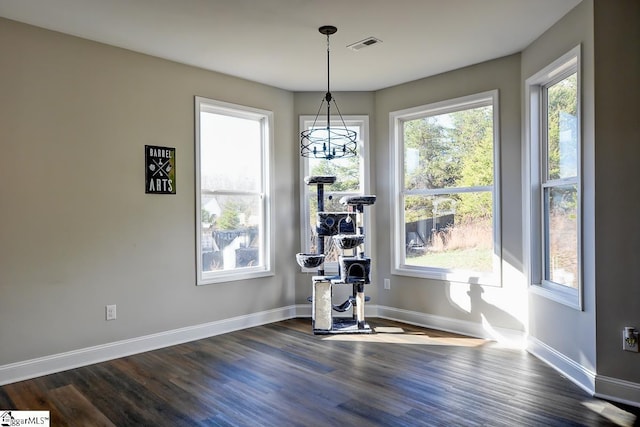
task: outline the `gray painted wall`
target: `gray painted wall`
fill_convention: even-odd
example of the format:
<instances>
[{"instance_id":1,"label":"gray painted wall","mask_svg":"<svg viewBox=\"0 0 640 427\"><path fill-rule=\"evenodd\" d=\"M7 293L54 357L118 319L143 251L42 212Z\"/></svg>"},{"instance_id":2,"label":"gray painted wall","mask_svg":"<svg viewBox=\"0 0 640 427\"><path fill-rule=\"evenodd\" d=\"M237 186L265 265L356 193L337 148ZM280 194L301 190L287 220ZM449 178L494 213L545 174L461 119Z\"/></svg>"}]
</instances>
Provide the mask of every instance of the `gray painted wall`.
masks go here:
<instances>
[{"instance_id":1,"label":"gray painted wall","mask_svg":"<svg viewBox=\"0 0 640 427\"><path fill-rule=\"evenodd\" d=\"M583 179L583 230L584 262L583 279L584 307L583 311L577 310L550 300L534 293L530 294L530 335L571 359L592 372L596 372L595 333L595 302L594 223L593 209L594 197L594 124L593 24L593 6L591 0L585 0L522 52L522 88L526 79L576 46L582 44L581 58L582 64L582 119Z\"/></svg>"},{"instance_id":2,"label":"gray painted wall","mask_svg":"<svg viewBox=\"0 0 640 427\"><path fill-rule=\"evenodd\" d=\"M597 363L599 375L640 383L640 354L621 351L621 331L624 326L634 326L640 330L640 270L638 259L640 252L640 231L637 220L640 209L640 170L638 163L640 154L640 2L633 0L619 0L608 2L597 0L594 4L595 76L595 186L597 190L595 207L596 273ZM636 390L636 401L640 401L640 390Z\"/></svg>"},{"instance_id":3,"label":"gray painted wall","mask_svg":"<svg viewBox=\"0 0 640 427\"><path fill-rule=\"evenodd\" d=\"M275 112L275 215L278 252L292 254L297 251L296 233L284 219L297 209L296 186L289 173L277 172L296 170L297 158L292 130L294 126L293 96L290 92L13 22L0 18L0 68L2 93L0 105L0 198L2 202L0 236L0 336L0 365L203 323L293 305L295 292L292 256L276 257L276 275L263 279L195 287L194 94ZM177 195L168 196L144 194L144 144L176 147ZM118 320L105 322L105 304L117 304Z\"/></svg>"}]
</instances>

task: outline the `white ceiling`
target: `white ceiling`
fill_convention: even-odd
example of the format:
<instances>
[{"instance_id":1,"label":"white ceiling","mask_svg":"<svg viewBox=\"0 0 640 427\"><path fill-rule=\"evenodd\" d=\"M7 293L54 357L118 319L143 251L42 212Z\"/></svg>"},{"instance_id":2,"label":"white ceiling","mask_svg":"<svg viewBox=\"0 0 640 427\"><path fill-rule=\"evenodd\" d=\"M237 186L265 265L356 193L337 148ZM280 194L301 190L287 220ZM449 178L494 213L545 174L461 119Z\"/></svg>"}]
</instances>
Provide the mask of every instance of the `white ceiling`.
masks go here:
<instances>
[{"instance_id":1,"label":"white ceiling","mask_svg":"<svg viewBox=\"0 0 640 427\"><path fill-rule=\"evenodd\" d=\"M294 91L325 91L327 83L326 37L317 31L321 25L335 25L339 31L331 37L331 91L368 91L387 87L519 52L582 0L165 0L0 0L0 16L116 46ZM372 36L383 42L358 51L349 50L346 46Z\"/></svg>"}]
</instances>

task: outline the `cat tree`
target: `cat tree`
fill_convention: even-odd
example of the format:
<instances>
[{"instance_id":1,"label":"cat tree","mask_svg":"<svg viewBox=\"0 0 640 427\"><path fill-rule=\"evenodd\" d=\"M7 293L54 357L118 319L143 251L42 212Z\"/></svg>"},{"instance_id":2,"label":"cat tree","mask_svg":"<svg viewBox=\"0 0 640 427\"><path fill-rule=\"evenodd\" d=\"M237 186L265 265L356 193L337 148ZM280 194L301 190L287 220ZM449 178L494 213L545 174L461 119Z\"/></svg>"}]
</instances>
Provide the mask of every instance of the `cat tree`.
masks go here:
<instances>
[{"instance_id":1,"label":"cat tree","mask_svg":"<svg viewBox=\"0 0 640 427\"><path fill-rule=\"evenodd\" d=\"M345 212L324 212L324 186L336 182L336 176L311 176L305 178L305 185L317 185L317 200L318 208L316 226L316 232L318 240L317 253L296 253L296 260L301 267L313 269L318 268L317 275L312 276L312 322L314 334L363 333L374 332L365 320L365 303L369 298L365 296L365 285L370 284L370 275L371 259L364 254L364 207L375 204L376 196L370 195L347 196L340 199L340 204L344 206ZM341 253L338 260L338 275L332 276L325 275L324 265L325 257L324 238L332 238ZM351 286L352 293L342 304L333 304L333 286ZM343 313L352 309L352 318L334 316L333 311Z\"/></svg>"}]
</instances>

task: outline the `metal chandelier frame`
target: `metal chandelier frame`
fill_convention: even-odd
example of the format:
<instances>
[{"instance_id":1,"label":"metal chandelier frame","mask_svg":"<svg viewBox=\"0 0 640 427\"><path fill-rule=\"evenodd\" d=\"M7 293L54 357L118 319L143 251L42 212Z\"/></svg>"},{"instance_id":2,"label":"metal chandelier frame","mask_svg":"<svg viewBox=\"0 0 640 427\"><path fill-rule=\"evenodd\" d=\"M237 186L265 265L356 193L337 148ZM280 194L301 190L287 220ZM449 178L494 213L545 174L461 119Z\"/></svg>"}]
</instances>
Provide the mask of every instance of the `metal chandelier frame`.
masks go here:
<instances>
[{"instance_id":1,"label":"metal chandelier frame","mask_svg":"<svg viewBox=\"0 0 640 427\"><path fill-rule=\"evenodd\" d=\"M323 26L318 29L320 33L326 35L327 43L327 91L321 103L311 128L301 132L300 149L301 156L311 158L331 160L335 158L344 158L357 156L357 132L353 130L348 129L335 100L332 95L330 89L330 35L335 34L337 30L336 26ZM331 108L332 102L338 114L342 127L331 127ZM316 124L326 103L326 127L317 127Z\"/></svg>"}]
</instances>

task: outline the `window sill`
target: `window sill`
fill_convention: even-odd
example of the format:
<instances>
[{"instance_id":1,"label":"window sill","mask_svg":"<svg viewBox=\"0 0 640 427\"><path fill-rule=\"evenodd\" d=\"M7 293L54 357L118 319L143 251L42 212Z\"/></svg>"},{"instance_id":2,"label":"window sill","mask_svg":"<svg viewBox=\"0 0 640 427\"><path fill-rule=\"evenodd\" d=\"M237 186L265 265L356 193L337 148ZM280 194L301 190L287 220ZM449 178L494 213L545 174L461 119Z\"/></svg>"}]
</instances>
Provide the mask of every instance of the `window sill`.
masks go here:
<instances>
[{"instance_id":1,"label":"window sill","mask_svg":"<svg viewBox=\"0 0 640 427\"><path fill-rule=\"evenodd\" d=\"M529 286L529 291L532 293L574 309L582 311L582 306L579 294L577 289L567 288L558 285L548 284L534 284Z\"/></svg>"},{"instance_id":2,"label":"window sill","mask_svg":"<svg viewBox=\"0 0 640 427\"><path fill-rule=\"evenodd\" d=\"M200 278L197 283L198 286L244 280L248 280L258 278L273 276L276 274L271 270L260 270L258 271L246 271L238 272L238 271L226 273L222 272Z\"/></svg>"},{"instance_id":3,"label":"window sill","mask_svg":"<svg viewBox=\"0 0 640 427\"><path fill-rule=\"evenodd\" d=\"M392 274L403 276L413 277L443 281L493 286L501 286L501 282L498 275L494 273L483 273L459 270L455 271L442 269L427 269L418 267L404 266L392 269Z\"/></svg>"}]
</instances>

